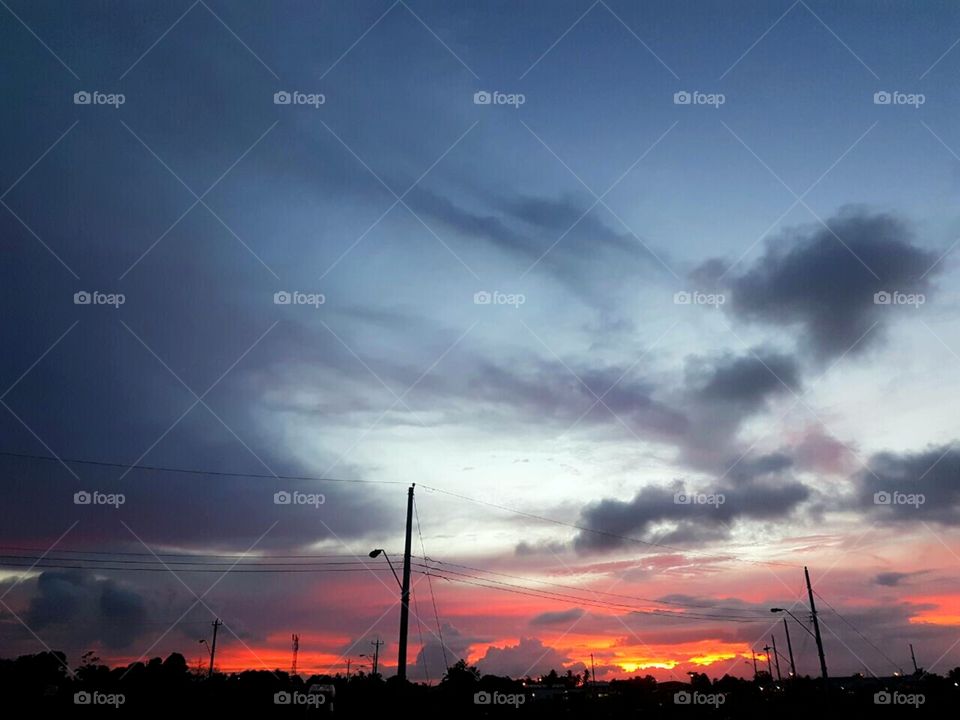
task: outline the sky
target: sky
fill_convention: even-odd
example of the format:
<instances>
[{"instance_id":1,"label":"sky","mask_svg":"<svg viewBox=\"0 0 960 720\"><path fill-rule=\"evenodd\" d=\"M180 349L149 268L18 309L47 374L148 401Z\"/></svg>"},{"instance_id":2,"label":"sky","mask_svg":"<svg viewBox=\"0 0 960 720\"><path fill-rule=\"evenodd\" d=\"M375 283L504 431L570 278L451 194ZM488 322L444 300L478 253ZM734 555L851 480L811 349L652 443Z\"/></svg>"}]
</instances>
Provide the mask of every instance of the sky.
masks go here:
<instances>
[{"instance_id":1,"label":"sky","mask_svg":"<svg viewBox=\"0 0 960 720\"><path fill-rule=\"evenodd\" d=\"M817 675L802 567L811 569L831 675L910 671L909 642L921 666L941 674L960 664L960 448L951 398L960 390L958 263L960 9L953 3L703 2L425 2L31 2L4 0L0 13L2 307L0 381L1 570L0 643L5 657L61 648L73 664L89 649L111 664L178 652L202 662L213 616L221 618L217 665L223 669L290 667L290 634L300 634L300 670L330 673L368 664L372 640L382 638L381 671L396 672L399 589L382 554L401 560L407 488L416 483L410 678L433 682L461 656L485 672L521 676L595 666L598 678L752 675L752 656L784 629L771 607L788 607L798 673Z\"/></svg>"}]
</instances>

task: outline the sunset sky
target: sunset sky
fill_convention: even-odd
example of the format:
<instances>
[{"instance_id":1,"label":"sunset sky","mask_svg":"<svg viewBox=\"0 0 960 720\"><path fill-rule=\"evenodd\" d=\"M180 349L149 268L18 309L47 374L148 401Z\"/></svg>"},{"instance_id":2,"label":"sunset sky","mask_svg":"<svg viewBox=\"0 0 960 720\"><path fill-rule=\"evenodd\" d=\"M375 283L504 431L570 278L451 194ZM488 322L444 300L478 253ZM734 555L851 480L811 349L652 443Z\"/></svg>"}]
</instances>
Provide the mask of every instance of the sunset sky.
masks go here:
<instances>
[{"instance_id":1,"label":"sunset sky","mask_svg":"<svg viewBox=\"0 0 960 720\"><path fill-rule=\"evenodd\" d=\"M460 657L486 672L519 676L595 666L599 680L647 674L686 681L688 671L749 676L773 633L786 651L779 606L807 619L803 566L811 568L831 675L910 672L910 642L922 667L941 674L960 664L960 436L954 399L960 396L959 215L960 7L953 3L704 2L380 0L258 3L197 0L76 3L5 0L0 8L2 317L0 365L0 656L63 649L73 665L89 649L111 664L181 652L195 665L219 616L218 668L290 668L292 633L299 633L301 672L341 672L366 662L379 635L382 672L395 673L400 592L383 556L402 560L407 486L417 483L409 678L435 681ZM798 672L819 673L814 640L790 620ZM75 504L75 492L123 494L122 506ZM281 491L324 494L323 504L275 504Z\"/></svg>"}]
</instances>

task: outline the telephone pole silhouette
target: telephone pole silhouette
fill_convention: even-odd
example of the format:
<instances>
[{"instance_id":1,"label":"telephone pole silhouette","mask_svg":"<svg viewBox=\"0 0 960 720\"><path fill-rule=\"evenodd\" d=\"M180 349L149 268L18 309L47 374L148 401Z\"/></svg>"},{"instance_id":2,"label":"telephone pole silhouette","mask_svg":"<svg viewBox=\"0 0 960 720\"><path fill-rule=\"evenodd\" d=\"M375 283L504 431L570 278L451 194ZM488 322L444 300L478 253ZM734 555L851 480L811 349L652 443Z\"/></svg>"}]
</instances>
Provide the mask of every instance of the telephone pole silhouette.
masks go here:
<instances>
[{"instance_id":1,"label":"telephone pole silhouette","mask_svg":"<svg viewBox=\"0 0 960 720\"><path fill-rule=\"evenodd\" d=\"M790 664L790 677L796 677L796 672L792 648L786 616L783 620L787 643L788 653Z\"/></svg>"},{"instance_id":2,"label":"telephone pole silhouette","mask_svg":"<svg viewBox=\"0 0 960 720\"><path fill-rule=\"evenodd\" d=\"M811 586L808 568L804 565L804 571L807 588L815 639L816 641L821 669L822 677L824 681L825 687L828 681L828 674L825 659L822 641L814 598L814 594Z\"/></svg>"},{"instance_id":3,"label":"telephone pole silhouette","mask_svg":"<svg viewBox=\"0 0 960 720\"><path fill-rule=\"evenodd\" d=\"M920 673L920 669L918 668L914 652L913 644L911 642L909 645L910 649L912 662L914 669L914 675L919 677Z\"/></svg>"},{"instance_id":4,"label":"telephone pole silhouette","mask_svg":"<svg viewBox=\"0 0 960 720\"><path fill-rule=\"evenodd\" d=\"M208 675L208 679L212 677L214 670L214 664L216 648L217 635L218 627L222 625L222 623L217 617L212 624L213 629L213 633L210 656L210 663Z\"/></svg>"},{"instance_id":5,"label":"telephone pole silhouette","mask_svg":"<svg viewBox=\"0 0 960 720\"><path fill-rule=\"evenodd\" d=\"M404 555L401 591L401 605L397 677L401 681L406 682L406 665L410 591L411 557L411 542L414 492L415 484L411 484L408 492Z\"/></svg>"},{"instance_id":6,"label":"telephone pole silhouette","mask_svg":"<svg viewBox=\"0 0 960 720\"><path fill-rule=\"evenodd\" d=\"M299 634L292 634L292 661L291 676L295 676L297 673L297 665L299 646Z\"/></svg>"},{"instance_id":7,"label":"telephone pole silhouette","mask_svg":"<svg viewBox=\"0 0 960 720\"><path fill-rule=\"evenodd\" d=\"M768 673L773 680L773 670L770 651L771 651L771 647L768 645L762 648L766 656L768 667Z\"/></svg>"},{"instance_id":8,"label":"telephone pole silhouette","mask_svg":"<svg viewBox=\"0 0 960 720\"><path fill-rule=\"evenodd\" d=\"M774 659L777 672L777 676L778 682L782 682L782 678L779 661L779 654L776 647L775 635L771 635L771 639L773 647Z\"/></svg>"},{"instance_id":9,"label":"telephone pole silhouette","mask_svg":"<svg viewBox=\"0 0 960 720\"><path fill-rule=\"evenodd\" d=\"M379 648L385 644L378 636L376 640L370 642L374 646L373 665L373 675L377 675L378 671L378 666Z\"/></svg>"}]
</instances>

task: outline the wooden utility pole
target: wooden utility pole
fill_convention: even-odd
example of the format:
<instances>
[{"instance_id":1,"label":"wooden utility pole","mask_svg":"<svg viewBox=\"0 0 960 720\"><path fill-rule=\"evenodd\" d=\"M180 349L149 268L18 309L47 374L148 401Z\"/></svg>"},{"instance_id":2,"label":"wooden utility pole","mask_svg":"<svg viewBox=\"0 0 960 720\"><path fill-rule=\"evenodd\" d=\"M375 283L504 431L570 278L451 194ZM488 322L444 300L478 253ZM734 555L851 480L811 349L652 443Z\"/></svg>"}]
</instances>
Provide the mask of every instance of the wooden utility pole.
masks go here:
<instances>
[{"instance_id":1,"label":"wooden utility pole","mask_svg":"<svg viewBox=\"0 0 960 720\"><path fill-rule=\"evenodd\" d=\"M775 635L771 635L771 639L773 647L774 658L777 674L777 678L778 682L782 682L782 677L779 662L779 655L776 646Z\"/></svg>"},{"instance_id":2,"label":"wooden utility pole","mask_svg":"<svg viewBox=\"0 0 960 720\"><path fill-rule=\"evenodd\" d=\"M406 682L406 664L410 590L411 558L411 541L414 494L415 484L412 484L408 491L407 513L406 520L405 543L401 591L401 606L397 677L401 681Z\"/></svg>"},{"instance_id":3,"label":"wooden utility pole","mask_svg":"<svg viewBox=\"0 0 960 720\"><path fill-rule=\"evenodd\" d=\"M371 644L375 647L373 658L373 674L377 676L378 670L378 666L379 648L385 644L378 636L375 641L371 641Z\"/></svg>"},{"instance_id":4,"label":"wooden utility pole","mask_svg":"<svg viewBox=\"0 0 960 720\"><path fill-rule=\"evenodd\" d=\"M828 675L816 608L808 570L805 565L804 570L806 583L808 591L808 595L815 638L817 646L822 676L825 686L825 690L828 682Z\"/></svg>"},{"instance_id":5,"label":"wooden utility pole","mask_svg":"<svg viewBox=\"0 0 960 720\"><path fill-rule=\"evenodd\" d=\"M210 663L208 675L208 678L212 677L214 670L214 664L216 648L217 636L218 627L222 625L222 623L217 617L212 624L213 628L213 633L210 657Z\"/></svg>"},{"instance_id":6,"label":"wooden utility pole","mask_svg":"<svg viewBox=\"0 0 960 720\"><path fill-rule=\"evenodd\" d=\"M796 677L796 672L792 648L786 616L783 621L786 636L790 666L790 673L791 677Z\"/></svg>"}]
</instances>

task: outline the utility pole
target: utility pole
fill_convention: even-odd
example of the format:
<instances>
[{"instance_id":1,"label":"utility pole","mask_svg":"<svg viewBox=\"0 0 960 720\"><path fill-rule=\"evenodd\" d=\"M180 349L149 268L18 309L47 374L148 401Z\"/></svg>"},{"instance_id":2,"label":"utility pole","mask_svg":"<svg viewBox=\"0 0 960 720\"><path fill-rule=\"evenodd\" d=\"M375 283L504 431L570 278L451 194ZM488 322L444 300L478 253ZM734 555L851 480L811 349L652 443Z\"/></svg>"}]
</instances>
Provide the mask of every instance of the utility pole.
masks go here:
<instances>
[{"instance_id":1,"label":"utility pole","mask_svg":"<svg viewBox=\"0 0 960 720\"><path fill-rule=\"evenodd\" d=\"M408 494L403 571L401 590L401 603L400 628L397 676L402 682L406 682L406 665L410 588L411 560L411 542L414 492L415 484L411 484Z\"/></svg>"},{"instance_id":2,"label":"utility pole","mask_svg":"<svg viewBox=\"0 0 960 720\"><path fill-rule=\"evenodd\" d=\"M822 641L812 588L809 575L808 568L804 566L805 579L808 591L808 595L816 643L817 645L822 677L824 681L825 690L828 682L828 674L825 659Z\"/></svg>"},{"instance_id":3,"label":"utility pole","mask_svg":"<svg viewBox=\"0 0 960 720\"><path fill-rule=\"evenodd\" d=\"M794 659L787 620L784 616L783 621L786 636L790 666L791 677L796 678L796 673Z\"/></svg>"},{"instance_id":4,"label":"utility pole","mask_svg":"<svg viewBox=\"0 0 960 720\"><path fill-rule=\"evenodd\" d=\"M350 678L350 674L351 660L352 659L348 658L346 660L346 675L348 679Z\"/></svg>"},{"instance_id":5,"label":"utility pole","mask_svg":"<svg viewBox=\"0 0 960 720\"><path fill-rule=\"evenodd\" d=\"M752 648L751 653L752 651L752 656L754 672L754 679L756 680L758 673L758 671L755 651Z\"/></svg>"},{"instance_id":6,"label":"utility pole","mask_svg":"<svg viewBox=\"0 0 960 720\"><path fill-rule=\"evenodd\" d=\"M773 671L771 657L770 652L771 648L769 645L762 648L766 656L768 667L768 673L770 676L772 682L773 676Z\"/></svg>"},{"instance_id":7,"label":"utility pole","mask_svg":"<svg viewBox=\"0 0 960 720\"><path fill-rule=\"evenodd\" d=\"M775 635L771 635L771 640L773 645L774 659L777 672L777 678L778 682L782 682L782 677L779 662L779 655L776 646Z\"/></svg>"},{"instance_id":8,"label":"utility pole","mask_svg":"<svg viewBox=\"0 0 960 720\"><path fill-rule=\"evenodd\" d=\"M909 645L910 649L912 662L914 669L914 674L919 676L920 672L916 660L912 643Z\"/></svg>"},{"instance_id":9,"label":"utility pole","mask_svg":"<svg viewBox=\"0 0 960 720\"><path fill-rule=\"evenodd\" d=\"M210 657L210 663L208 675L208 679L212 677L214 670L214 664L216 648L217 635L218 627L222 625L222 623L217 617L212 624L213 630L213 634Z\"/></svg>"},{"instance_id":10,"label":"utility pole","mask_svg":"<svg viewBox=\"0 0 960 720\"><path fill-rule=\"evenodd\" d=\"M593 653L590 654L591 660L591 684L595 684L596 680L595 679L595 672L594 657Z\"/></svg>"},{"instance_id":11,"label":"utility pole","mask_svg":"<svg viewBox=\"0 0 960 720\"><path fill-rule=\"evenodd\" d=\"M297 673L297 665L299 646L299 634L292 634L292 663L291 676L295 676Z\"/></svg>"},{"instance_id":12,"label":"utility pole","mask_svg":"<svg viewBox=\"0 0 960 720\"><path fill-rule=\"evenodd\" d=\"M376 640L370 643L374 646L373 667L373 674L377 676L378 670L378 664L379 650L380 646L385 644L378 636Z\"/></svg>"}]
</instances>

